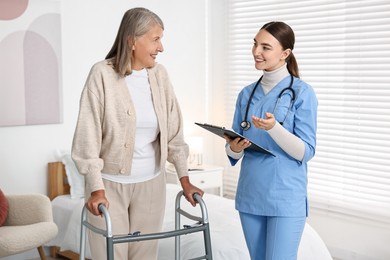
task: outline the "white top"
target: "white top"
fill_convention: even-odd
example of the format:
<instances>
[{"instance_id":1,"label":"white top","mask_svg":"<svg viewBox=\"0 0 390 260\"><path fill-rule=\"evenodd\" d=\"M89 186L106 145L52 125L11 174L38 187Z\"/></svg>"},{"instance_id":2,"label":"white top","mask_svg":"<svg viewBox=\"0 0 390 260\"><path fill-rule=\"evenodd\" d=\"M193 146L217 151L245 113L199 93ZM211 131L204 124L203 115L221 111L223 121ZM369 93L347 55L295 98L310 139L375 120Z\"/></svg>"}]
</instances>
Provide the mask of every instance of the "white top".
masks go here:
<instances>
[{"instance_id":1,"label":"white top","mask_svg":"<svg viewBox=\"0 0 390 260\"><path fill-rule=\"evenodd\" d=\"M157 139L159 132L159 126L153 104L150 86L146 69L140 70L132 70L132 74L126 77L126 81L134 106L136 113L136 128L134 152L131 172L131 176L111 175L102 173L102 178L112 181L122 183L137 183L149 180L155 177L160 173L159 164L160 159L156 151L159 150L159 144Z\"/></svg>"},{"instance_id":2,"label":"white top","mask_svg":"<svg viewBox=\"0 0 390 260\"><path fill-rule=\"evenodd\" d=\"M268 94L269 91L276 85L286 77L290 75L287 68L287 63L285 63L282 66L272 71L267 71L263 70L263 77L261 81L262 86L264 93L264 94Z\"/></svg>"}]
</instances>

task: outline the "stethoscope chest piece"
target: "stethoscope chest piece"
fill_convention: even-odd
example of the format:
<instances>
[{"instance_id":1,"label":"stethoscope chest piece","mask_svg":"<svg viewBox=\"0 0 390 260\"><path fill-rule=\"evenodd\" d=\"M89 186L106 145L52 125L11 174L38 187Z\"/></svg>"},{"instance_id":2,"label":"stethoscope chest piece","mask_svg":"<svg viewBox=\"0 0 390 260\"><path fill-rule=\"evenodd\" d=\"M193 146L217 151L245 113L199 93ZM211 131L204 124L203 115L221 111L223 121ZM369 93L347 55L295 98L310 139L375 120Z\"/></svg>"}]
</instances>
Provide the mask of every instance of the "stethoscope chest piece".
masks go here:
<instances>
[{"instance_id":1,"label":"stethoscope chest piece","mask_svg":"<svg viewBox=\"0 0 390 260\"><path fill-rule=\"evenodd\" d=\"M249 98L244 119L240 124L240 127L244 130L248 130L251 126L251 125L248 119L248 113L250 105L251 102L254 94L263 76L261 76L259 80L257 82ZM289 76L291 77L289 87L286 88L282 90L278 96L277 101L275 105L273 113L275 114L276 110L276 109L283 94L287 91L291 91L292 95L290 104L288 110L290 110L294 102L296 97L295 92L292 87L294 80L292 75ZM279 122L282 126L286 119L287 118L288 112L287 113L282 122Z\"/></svg>"},{"instance_id":2,"label":"stethoscope chest piece","mask_svg":"<svg viewBox=\"0 0 390 260\"><path fill-rule=\"evenodd\" d=\"M249 121L242 121L240 125L243 130L248 130L249 129L251 125Z\"/></svg>"}]
</instances>

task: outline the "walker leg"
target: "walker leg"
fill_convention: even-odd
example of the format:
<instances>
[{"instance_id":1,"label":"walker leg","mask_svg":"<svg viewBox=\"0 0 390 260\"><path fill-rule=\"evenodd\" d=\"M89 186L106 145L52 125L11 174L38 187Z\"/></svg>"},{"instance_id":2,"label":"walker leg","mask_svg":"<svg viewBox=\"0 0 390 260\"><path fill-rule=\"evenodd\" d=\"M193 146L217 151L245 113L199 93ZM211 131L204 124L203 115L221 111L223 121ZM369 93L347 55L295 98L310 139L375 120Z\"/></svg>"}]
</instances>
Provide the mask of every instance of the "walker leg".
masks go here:
<instances>
[{"instance_id":1,"label":"walker leg","mask_svg":"<svg viewBox=\"0 0 390 260\"><path fill-rule=\"evenodd\" d=\"M205 250L206 255L206 259L211 260L212 260L212 253L211 244L210 233L209 224L207 224L207 228L203 231L204 236Z\"/></svg>"},{"instance_id":2,"label":"walker leg","mask_svg":"<svg viewBox=\"0 0 390 260\"><path fill-rule=\"evenodd\" d=\"M86 209L84 206L82 212L81 224L81 228L80 243L80 251L79 260L83 260L85 259L85 255L86 239L86 228L84 224L83 224L86 219L86 213L87 215Z\"/></svg>"},{"instance_id":3,"label":"walker leg","mask_svg":"<svg viewBox=\"0 0 390 260\"><path fill-rule=\"evenodd\" d=\"M114 260L114 254L113 249L114 245L113 243L113 239L112 237L108 237L106 238L107 250L107 260Z\"/></svg>"}]
</instances>

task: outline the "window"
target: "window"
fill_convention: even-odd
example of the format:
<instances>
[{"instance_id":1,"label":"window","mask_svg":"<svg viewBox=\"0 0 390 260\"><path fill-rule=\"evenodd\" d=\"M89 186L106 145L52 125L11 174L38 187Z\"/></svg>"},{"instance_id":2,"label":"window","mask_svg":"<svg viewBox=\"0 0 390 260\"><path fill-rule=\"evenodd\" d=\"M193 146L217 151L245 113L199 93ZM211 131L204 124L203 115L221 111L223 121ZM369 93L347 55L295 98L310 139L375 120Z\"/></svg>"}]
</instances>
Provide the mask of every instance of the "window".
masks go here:
<instances>
[{"instance_id":1,"label":"window","mask_svg":"<svg viewBox=\"0 0 390 260\"><path fill-rule=\"evenodd\" d=\"M316 156L309 163L309 184L308 188L310 207L328 211L390 223L390 1L342 1L338 0L316 1L240 1L230 0L228 8L228 64L227 121L229 125L232 121L237 94L245 86L259 78L261 72L255 70L251 50L253 37L264 23L274 20L284 21L292 27L296 36L296 43L294 51L300 70L301 78L314 87L319 101ZM225 190L230 196L234 196L237 179L238 167L227 167L229 171L225 180Z\"/></svg>"}]
</instances>

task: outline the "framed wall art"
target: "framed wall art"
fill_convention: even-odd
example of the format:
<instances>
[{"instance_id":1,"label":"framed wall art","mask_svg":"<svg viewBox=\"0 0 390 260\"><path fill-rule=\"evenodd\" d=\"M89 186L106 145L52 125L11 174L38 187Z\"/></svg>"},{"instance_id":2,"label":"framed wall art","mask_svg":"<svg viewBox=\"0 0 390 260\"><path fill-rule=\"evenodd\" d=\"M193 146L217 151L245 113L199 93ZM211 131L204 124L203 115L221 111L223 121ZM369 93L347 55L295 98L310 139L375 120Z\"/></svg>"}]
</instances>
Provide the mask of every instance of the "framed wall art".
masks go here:
<instances>
[{"instance_id":1,"label":"framed wall art","mask_svg":"<svg viewBox=\"0 0 390 260\"><path fill-rule=\"evenodd\" d=\"M0 126L6 126L29 125L62 123L62 74L60 1L46 0L0 0Z\"/></svg>"}]
</instances>

